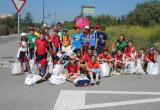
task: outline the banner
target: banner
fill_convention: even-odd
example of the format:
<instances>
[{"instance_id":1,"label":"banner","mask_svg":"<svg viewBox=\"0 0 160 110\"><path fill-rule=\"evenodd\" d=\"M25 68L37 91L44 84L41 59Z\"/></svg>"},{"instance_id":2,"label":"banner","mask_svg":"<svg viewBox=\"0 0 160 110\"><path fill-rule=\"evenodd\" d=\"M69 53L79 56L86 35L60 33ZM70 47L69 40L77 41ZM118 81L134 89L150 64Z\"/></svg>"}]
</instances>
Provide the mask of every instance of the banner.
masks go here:
<instances>
[{"instance_id":1,"label":"banner","mask_svg":"<svg viewBox=\"0 0 160 110\"><path fill-rule=\"evenodd\" d=\"M86 18L76 18L76 23L75 27L85 28L83 27L88 26L89 26L89 20Z\"/></svg>"}]
</instances>

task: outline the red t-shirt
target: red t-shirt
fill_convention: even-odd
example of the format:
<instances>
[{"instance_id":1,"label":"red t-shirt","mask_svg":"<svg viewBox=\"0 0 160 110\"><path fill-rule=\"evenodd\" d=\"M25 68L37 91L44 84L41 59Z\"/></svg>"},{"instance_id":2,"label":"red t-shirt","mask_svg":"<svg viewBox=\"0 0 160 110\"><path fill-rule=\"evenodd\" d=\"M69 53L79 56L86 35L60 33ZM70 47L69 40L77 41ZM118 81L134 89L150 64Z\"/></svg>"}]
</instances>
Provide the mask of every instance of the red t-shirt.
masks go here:
<instances>
[{"instance_id":1,"label":"red t-shirt","mask_svg":"<svg viewBox=\"0 0 160 110\"><path fill-rule=\"evenodd\" d=\"M51 39L51 41L53 44L55 48L59 48L59 44L60 44L59 40L58 35L53 35Z\"/></svg>"},{"instance_id":2,"label":"red t-shirt","mask_svg":"<svg viewBox=\"0 0 160 110\"><path fill-rule=\"evenodd\" d=\"M155 61L154 55L155 57L154 53L149 53L147 56L147 58L151 61Z\"/></svg>"},{"instance_id":3,"label":"red t-shirt","mask_svg":"<svg viewBox=\"0 0 160 110\"><path fill-rule=\"evenodd\" d=\"M138 55L135 48L133 47L125 47L124 49L124 53L127 57L131 57L131 53L135 53L135 56L137 59Z\"/></svg>"},{"instance_id":4,"label":"red t-shirt","mask_svg":"<svg viewBox=\"0 0 160 110\"><path fill-rule=\"evenodd\" d=\"M120 55L115 54L114 57L115 60L123 61L123 55L122 54Z\"/></svg>"},{"instance_id":5,"label":"red t-shirt","mask_svg":"<svg viewBox=\"0 0 160 110\"><path fill-rule=\"evenodd\" d=\"M91 69L96 69L100 68L100 66L99 62L91 63L93 62L88 62L87 65L88 68Z\"/></svg>"},{"instance_id":6,"label":"red t-shirt","mask_svg":"<svg viewBox=\"0 0 160 110\"><path fill-rule=\"evenodd\" d=\"M46 54L47 45L47 41L45 40L38 39L35 41L35 45L37 48L37 52L36 50L37 55L42 55Z\"/></svg>"},{"instance_id":7,"label":"red t-shirt","mask_svg":"<svg viewBox=\"0 0 160 110\"><path fill-rule=\"evenodd\" d=\"M88 55L90 54L86 53L82 56L82 60L86 62L90 62L91 60L91 56L93 55Z\"/></svg>"},{"instance_id":8,"label":"red t-shirt","mask_svg":"<svg viewBox=\"0 0 160 110\"><path fill-rule=\"evenodd\" d=\"M46 34L45 35L46 39L49 40L51 39L51 37L48 33Z\"/></svg>"},{"instance_id":9,"label":"red t-shirt","mask_svg":"<svg viewBox=\"0 0 160 110\"><path fill-rule=\"evenodd\" d=\"M112 58L113 57L109 54L105 55L102 53L98 55L98 58L101 59L111 60Z\"/></svg>"},{"instance_id":10,"label":"red t-shirt","mask_svg":"<svg viewBox=\"0 0 160 110\"><path fill-rule=\"evenodd\" d=\"M79 69L80 71L80 66L77 64L73 65L75 64L69 64L66 66L66 70L68 70L68 73L71 74L78 73Z\"/></svg>"}]
</instances>

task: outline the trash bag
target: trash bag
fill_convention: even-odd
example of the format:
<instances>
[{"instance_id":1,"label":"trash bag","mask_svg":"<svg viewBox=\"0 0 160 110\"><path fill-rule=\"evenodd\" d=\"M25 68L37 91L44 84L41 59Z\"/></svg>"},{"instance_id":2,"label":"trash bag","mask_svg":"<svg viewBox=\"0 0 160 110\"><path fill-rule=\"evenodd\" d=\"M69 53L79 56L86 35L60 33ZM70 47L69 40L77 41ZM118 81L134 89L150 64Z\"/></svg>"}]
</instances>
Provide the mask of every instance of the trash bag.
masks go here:
<instances>
[{"instance_id":1,"label":"trash bag","mask_svg":"<svg viewBox=\"0 0 160 110\"><path fill-rule=\"evenodd\" d=\"M124 73L128 74L132 74L135 73L135 62L131 61L127 62L126 62L125 66Z\"/></svg>"},{"instance_id":2,"label":"trash bag","mask_svg":"<svg viewBox=\"0 0 160 110\"><path fill-rule=\"evenodd\" d=\"M22 73L22 67L20 62L18 61L16 61L12 66L12 73L13 75L17 75Z\"/></svg>"},{"instance_id":3,"label":"trash bag","mask_svg":"<svg viewBox=\"0 0 160 110\"><path fill-rule=\"evenodd\" d=\"M29 60L29 64L31 73L34 74L36 70L36 65L34 59L34 58L31 60Z\"/></svg>"},{"instance_id":4,"label":"trash bag","mask_svg":"<svg viewBox=\"0 0 160 110\"><path fill-rule=\"evenodd\" d=\"M141 64L141 60L139 59L137 59L137 63L135 69L135 74L145 74L145 72Z\"/></svg>"},{"instance_id":5,"label":"trash bag","mask_svg":"<svg viewBox=\"0 0 160 110\"><path fill-rule=\"evenodd\" d=\"M37 82L41 80L42 77L38 75L34 74L27 74L27 76L26 76L24 84L28 86L32 86L36 84Z\"/></svg>"},{"instance_id":6,"label":"trash bag","mask_svg":"<svg viewBox=\"0 0 160 110\"><path fill-rule=\"evenodd\" d=\"M156 75L160 74L160 70L158 64L156 63L150 62L152 63L148 63L147 70L146 69L147 74L152 75Z\"/></svg>"},{"instance_id":7,"label":"trash bag","mask_svg":"<svg viewBox=\"0 0 160 110\"><path fill-rule=\"evenodd\" d=\"M109 67L108 63L104 63L100 64L100 71L101 69L100 75L101 77L105 77L109 76L110 71L110 67Z\"/></svg>"},{"instance_id":8,"label":"trash bag","mask_svg":"<svg viewBox=\"0 0 160 110\"><path fill-rule=\"evenodd\" d=\"M51 75L53 71L53 62L49 61L48 64L48 71Z\"/></svg>"},{"instance_id":9,"label":"trash bag","mask_svg":"<svg viewBox=\"0 0 160 110\"><path fill-rule=\"evenodd\" d=\"M79 76L73 81L75 86L77 87L81 87L88 86L90 82L90 81L87 77L83 76Z\"/></svg>"},{"instance_id":10,"label":"trash bag","mask_svg":"<svg viewBox=\"0 0 160 110\"><path fill-rule=\"evenodd\" d=\"M66 82L66 77L62 75L56 76L58 75L51 75L50 80L49 78L49 83L54 85L61 84Z\"/></svg>"},{"instance_id":11,"label":"trash bag","mask_svg":"<svg viewBox=\"0 0 160 110\"><path fill-rule=\"evenodd\" d=\"M55 66L54 64L54 67L52 71L52 74L57 76L61 74L59 73L62 73L64 69L63 67L64 66L60 64L56 64Z\"/></svg>"}]
</instances>

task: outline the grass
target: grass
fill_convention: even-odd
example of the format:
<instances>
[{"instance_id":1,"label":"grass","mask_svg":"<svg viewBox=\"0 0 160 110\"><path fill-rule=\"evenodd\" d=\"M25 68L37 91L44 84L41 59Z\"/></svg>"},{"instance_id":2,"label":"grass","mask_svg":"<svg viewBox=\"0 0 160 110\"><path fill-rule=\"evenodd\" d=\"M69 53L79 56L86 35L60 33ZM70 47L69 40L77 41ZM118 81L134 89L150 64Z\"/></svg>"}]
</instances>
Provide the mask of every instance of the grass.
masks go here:
<instances>
[{"instance_id":1,"label":"grass","mask_svg":"<svg viewBox=\"0 0 160 110\"><path fill-rule=\"evenodd\" d=\"M113 41L116 41L114 40L118 39L118 35L122 34L123 33L126 37L126 39L131 40L133 40L134 44L138 51L140 47L141 48L145 48L147 49L153 46L155 46L159 51L160 53L160 25L156 25L151 27L132 26L123 25L119 26L106 27L106 32L108 35L107 45L106 46L111 49ZM69 33L70 34L71 34L75 32L74 30L70 30Z\"/></svg>"}]
</instances>

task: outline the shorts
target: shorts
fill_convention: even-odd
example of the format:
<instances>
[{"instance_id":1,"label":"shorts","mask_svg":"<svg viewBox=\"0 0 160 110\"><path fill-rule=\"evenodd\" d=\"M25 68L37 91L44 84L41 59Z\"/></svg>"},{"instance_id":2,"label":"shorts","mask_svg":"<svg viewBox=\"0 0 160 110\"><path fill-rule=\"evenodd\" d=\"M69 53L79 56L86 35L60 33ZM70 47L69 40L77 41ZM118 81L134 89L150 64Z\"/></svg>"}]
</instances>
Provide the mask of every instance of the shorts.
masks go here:
<instances>
[{"instance_id":1,"label":"shorts","mask_svg":"<svg viewBox=\"0 0 160 110\"><path fill-rule=\"evenodd\" d=\"M20 51L19 55L19 59L21 62L25 62L29 61L27 56L26 53L27 52L24 52Z\"/></svg>"},{"instance_id":2,"label":"shorts","mask_svg":"<svg viewBox=\"0 0 160 110\"><path fill-rule=\"evenodd\" d=\"M38 63L39 62L44 58L46 58L46 55L36 55L36 62Z\"/></svg>"}]
</instances>

